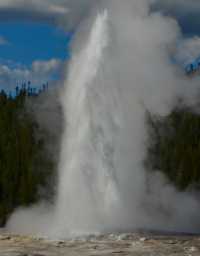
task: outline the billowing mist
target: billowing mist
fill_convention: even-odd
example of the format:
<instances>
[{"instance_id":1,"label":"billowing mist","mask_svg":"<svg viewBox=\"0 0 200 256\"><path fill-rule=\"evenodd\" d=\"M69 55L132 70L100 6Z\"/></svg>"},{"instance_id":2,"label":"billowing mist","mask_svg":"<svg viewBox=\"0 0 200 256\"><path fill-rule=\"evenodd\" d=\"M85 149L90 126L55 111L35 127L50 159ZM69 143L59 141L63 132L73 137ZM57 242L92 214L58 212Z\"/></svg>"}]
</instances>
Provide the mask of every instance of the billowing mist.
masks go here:
<instances>
[{"instance_id":1,"label":"billowing mist","mask_svg":"<svg viewBox=\"0 0 200 256\"><path fill-rule=\"evenodd\" d=\"M160 13L150 11L152 1L144 0L123 0L91 1L79 1L61 1L60 6L54 1L43 1L44 15L53 16L59 26L61 17L63 17L61 24L66 24L66 28L75 24L75 33L72 45L72 57L65 70L64 86L61 90L60 99L64 115L64 129L61 145L61 152L59 160L57 194L54 205L50 207L43 203L30 209L16 211L11 218L7 227L10 231L65 237L98 232L131 231L139 228L169 231L199 232L200 228L199 214L200 204L194 194L177 192L161 174L148 174L144 168L143 163L146 154L147 132L145 124L145 109L164 116L169 113L177 96L182 96L188 103L193 101L198 88L198 80L186 78L184 72L172 60L176 53L180 56L182 50L177 48L182 37L178 23L174 19L164 16ZM23 2L19 0L15 7L14 1L6 1L4 8L15 10L24 11ZM33 16L37 18L37 0L34 4Z\"/></svg>"}]
</instances>

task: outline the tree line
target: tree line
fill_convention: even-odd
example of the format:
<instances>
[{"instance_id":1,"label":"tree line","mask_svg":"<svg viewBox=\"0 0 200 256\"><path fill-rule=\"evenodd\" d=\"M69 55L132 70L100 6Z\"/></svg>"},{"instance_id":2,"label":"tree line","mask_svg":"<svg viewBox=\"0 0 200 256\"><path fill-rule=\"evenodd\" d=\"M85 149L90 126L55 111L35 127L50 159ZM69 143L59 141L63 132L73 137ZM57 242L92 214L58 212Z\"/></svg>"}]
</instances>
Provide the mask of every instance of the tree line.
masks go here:
<instances>
[{"instance_id":1,"label":"tree line","mask_svg":"<svg viewBox=\"0 0 200 256\"><path fill-rule=\"evenodd\" d=\"M23 85L22 88L16 88L16 92L14 98L2 91L0 93L0 227L5 224L7 219L14 209L20 206L27 206L36 202L41 198L40 188L45 188L50 192L50 187L48 183L49 177L53 174L54 166L53 162L46 153L45 144L47 139L44 135L38 136L38 134L42 134L38 123L26 108L26 102L29 97L37 97L33 90L29 89L27 90Z\"/></svg>"},{"instance_id":2,"label":"tree line","mask_svg":"<svg viewBox=\"0 0 200 256\"><path fill-rule=\"evenodd\" d=\"M147 111L146 116L149 138L147 150L147 157L145 161L146 168L151 171L159 171L164 173L168 177L169 181L177 187L181 191L191 188L200 189L200 116L199 111L185 105L183 101L179 99L176 105L168 115L164 117L158 115L154 115Z\"/></svg>"},{"instance_id":3,"label":"tree line","mask_svg":"<svg viewBox=\"0 0 200 256\"><path fill-rule=\"evenodd\" d=\"M27 101L36 99L40 95L28 86L23 85L20 89L17 86L14 96L1 91L0 94L0 226L3 226L12 212L19 206L28 206L38 201L44 196L45 192L52 198L53 193L51 180L55 179L56 167L55 159L49 156L47 151L49 139L47 131L43 131L40 124L27 108ZM178 189L182 191L192 187L200 190L200 112L188 107L180 99L170 113L165 117L153 114L146 110L146 122L148 130L148 140L146 156L144 163L146 169L150 172L158 171L164 173L168 178L170 183L174 184ZM44 86L40 93L45 91L48 88Z\"/></svg>"}]
</instances>

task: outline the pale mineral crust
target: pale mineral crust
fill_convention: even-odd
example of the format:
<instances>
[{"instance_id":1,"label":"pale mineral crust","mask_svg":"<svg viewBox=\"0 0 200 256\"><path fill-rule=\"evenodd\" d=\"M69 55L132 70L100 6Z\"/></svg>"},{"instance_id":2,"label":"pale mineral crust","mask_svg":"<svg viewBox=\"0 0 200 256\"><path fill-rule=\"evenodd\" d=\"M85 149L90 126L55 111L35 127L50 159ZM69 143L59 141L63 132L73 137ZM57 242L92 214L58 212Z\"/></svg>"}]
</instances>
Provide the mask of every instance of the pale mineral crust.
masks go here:
<instances>
[{"instance_id":1,"label":"pale mineral crust","mask_svg":"<svg viewBox=\"0 0 200 256\"><path fill-rule=\"evenodd\" d=\"M129 255L134 256L200 256L200 236L195 236L157 235L122 234L118 235L110 235L90 236L83 238L79 238L71 240L54 240L25 236L2 234L0 237L0 256L82 256L103 256L120 255L125 256Z\"/></svg>"}]
</instances>

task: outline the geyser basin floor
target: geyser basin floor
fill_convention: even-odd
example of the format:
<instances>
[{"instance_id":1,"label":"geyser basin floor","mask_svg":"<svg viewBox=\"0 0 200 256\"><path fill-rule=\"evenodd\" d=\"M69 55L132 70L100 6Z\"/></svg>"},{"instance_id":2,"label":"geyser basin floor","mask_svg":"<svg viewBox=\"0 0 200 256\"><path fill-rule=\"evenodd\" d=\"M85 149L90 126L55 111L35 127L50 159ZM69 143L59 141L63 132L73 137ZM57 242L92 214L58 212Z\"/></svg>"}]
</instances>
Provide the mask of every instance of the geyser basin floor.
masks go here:
<instances>
[{"instance_id":1,"label":"geyser basin floor","mask_svg":"<svg viewBox=\"0 0 200 256\"><path fill-rule=\"evenodd\" d=\"M14 236L4 234L0 236L0 256L19 256L26 255L31 256L35 255L46 256L76 256L84 255L82 256L95 255L136 255L145 256L149 255L164 256L172 255L181 256L188 255L195 256L200 255L200 236L162 236L144 235L133 234L109 235L96 237L92 236L84 239L63 241L51 241L35 238L24 236Z\"/></svg>"}]
</instances>

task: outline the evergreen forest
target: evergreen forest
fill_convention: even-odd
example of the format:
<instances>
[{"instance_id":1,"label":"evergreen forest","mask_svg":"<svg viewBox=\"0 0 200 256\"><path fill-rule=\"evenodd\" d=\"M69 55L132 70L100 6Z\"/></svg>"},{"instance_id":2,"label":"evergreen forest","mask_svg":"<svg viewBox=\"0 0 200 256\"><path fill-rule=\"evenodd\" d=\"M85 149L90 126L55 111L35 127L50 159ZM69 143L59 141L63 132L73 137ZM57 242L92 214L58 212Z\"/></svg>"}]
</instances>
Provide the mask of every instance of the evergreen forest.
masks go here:
<instances>
[{"instance_id":1,"label":"evergreen forest","mask_svg":"<svg viewBox=\"0 0 200 256\"><path fill-rule=\"evenodd\" d=\"M0 94L0 227L5 224L7 219L16 207L23 206L28 206L36 202L40 199L42 189L46 189L50 191L49 179L53 172L54 164L47 154L45 148L45 142L47 138L43 134L38 124L33 116L26 108L26 101L30 98L39 97L31 90L16 88L15 98L8 95L2 90Z\"/></svg>"},{"instance_id":2,"label":"evergreen forest","mask_svg":"<svg viewBox=\"0 0 200 256\"><path fill-rule=\"evenodd\" d=\"M44 195L48 195L45 199L49 200L53 198L54 192L52 188L52 182L56 177L56 167L58 159L52 157L48 154L49 136L47 132L43 130L41 125L27 107L27 102L35 102L41 93L45 94L45 87L38 93L31 89L26 89L24 85L21 89L17 88L16 89L14 98L3 91L0 92L0 226L4 226L10 215L18 207L29 206L44 198ZM149 173L158 171L164 173L170 183L176 186L177 190L184 191L190 189L200 190L200 113L197 108L189 107L178 99L176 104L170 113L166 116L160 116L146 111L146 123L148 131L148 139L146 157L144 164Z\"/></svg>"}]
</instances>

